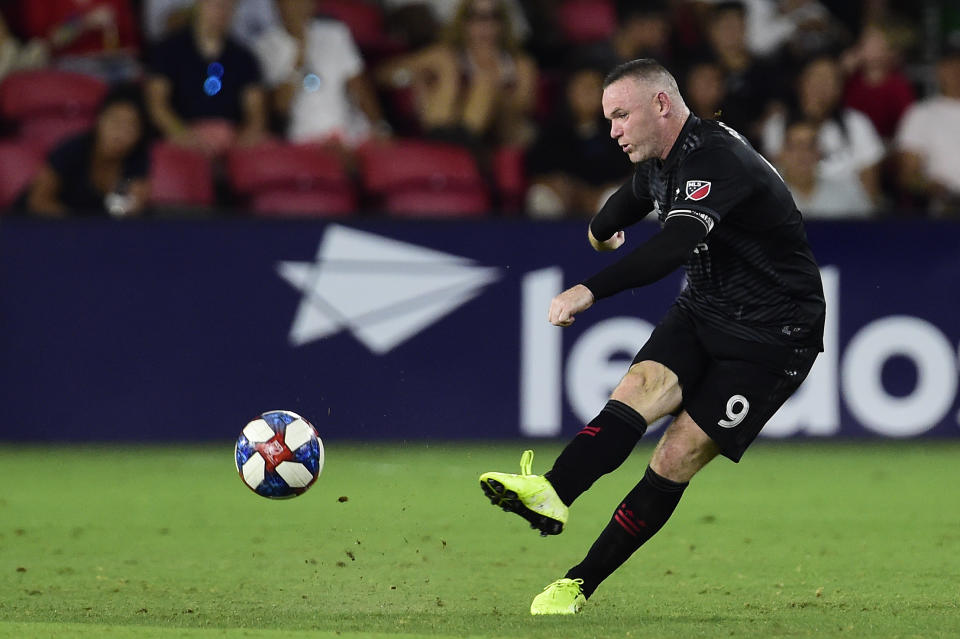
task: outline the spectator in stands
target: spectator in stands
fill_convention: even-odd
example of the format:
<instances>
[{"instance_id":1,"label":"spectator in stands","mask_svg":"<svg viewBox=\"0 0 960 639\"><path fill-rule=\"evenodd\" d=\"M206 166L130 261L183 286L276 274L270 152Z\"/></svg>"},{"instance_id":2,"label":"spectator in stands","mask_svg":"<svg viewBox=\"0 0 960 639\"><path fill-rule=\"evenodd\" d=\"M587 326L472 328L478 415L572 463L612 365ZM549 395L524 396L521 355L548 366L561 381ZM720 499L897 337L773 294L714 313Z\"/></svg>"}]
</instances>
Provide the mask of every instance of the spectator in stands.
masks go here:
<instances>
[{"instance_id":1,"label":"spectator in stands","mask_svg":"<svg viewBox=\"0 0 960 639\"><path fill-rule=\"evenodd\" d=\"M651 57L666 65L670 65L673 59L670 43L671 25L666 6L659 0L646 2L622 2L617 4L617 26L612 38L607 41L584 47L583 55L592 60L602 69L609 70L620 64L638 58Z\"/></svg>"},{"instance_id":2,"label":"spectator in stands","mask_svg":"<svg viewBox=\"0 0 960 639\"><path fill-rule=\"evenodd\" d=\"M374 135L388 136L391 129L383 118L376 96L364 73L364 62L346 25L332 19L314 19L315 0L278 0L277 4L282 22L265 33L257 40L255 47L267 84L271 89L271 104L275 113L285 123L288 137L293 142L322 141L333 140L352 149Z\"/></svg>"},{"instance_id":3,"label":"spectator in stands","mask_svg":"<svg viewBox=\"0 0 960 639\"><path fill-rule=\"evenodd\" d=\"M120 85L109 92L100 107L94 128L61 144L51 152L47 160L22 197L18 207L40 216L62 217L68 214L85 215L112 215L118 217L139 215L149 200L149 159L146 141L146 118L139 87Z\"/></svg>"},{"instance_id":4,"label":"spectator in stands","mask_svg":"<svg viewBox=\"0 0 960 639\"><path fill-rule=\"evenodd\" d=\"M139 28L130 0L24 0L20 5L21 18L26 37L46 40L59 68L97 75L109 81L132 80L140 74L140 67L136 59L140 44Z\"/></svg>"},{"instance_id":5,"label":"spectator in stands","mask_svg":"<svg viewBox=\"0 0 960 639\"><path fill-rule=\"evenodd\" d=\"M755 57L747 47L745 8L741 1L718 2L709 11L706 18L706 28L709 47L704 57L711 56L716 59L725 74L725 98L721 106L722 120L756 144L760 134L760 124L773 107L782 102L784 93L783 82L786 73L774 65Z\"/></svg>"},{"instance_id":6,"label":"spectator in stands","mask_svg":"<svg viewBox=\"0 0 960 639\"><path fill-rule=\"evenodd\" d=\"M787 117L808 120L818 127L817 137L821 158L818 165L820 174L851 180L858 180L875 203L880 199L880 164L885 154L883 143L869 119L862 112L842 106L842 73L839 62L835 57L825 55L814 58L803 67L797 82L797 103L791 115L781 112L772 115L765 123L763 129L763 147L768 157L777 157L783 148Z\"/></svg>"},{"instance_id":7,"label":"spectator in stands","mask_svg":"<svg viewBox=\"0 0 960 639\"><path fill-rule=\"evenodd\" d=\"M909 79L899 66L899 56L891 41L893 27L872 24L865 27L856 45L842 57L841 62L848 76L846 83L844 102L848 107L858 110L868 116L882 138L887 141L892 138L899 122L906 110L916 99L915 91Z\"/></svg>"},{"instance_id":8,"label":"spectator in stands","mask_svg":"<svg viewBox=\"0 0 960 639\"><path fill-rule=\"evenodd\" d=\"M415 5L426 9L430 14L432 19L442 26L448 26L455 22L458 18L460 4L459 0L382 0L383 7L390 12L402 8L407 8ZM503 0L502 5L509 19L509 32L512 38L521 43L528 37L530 29L520 0Z\"/></svg>"},{"instance_id":9,"label":"spectator in stands","mask_svg":"<svg viewBox=\"0 0 960 639\"><path fill-rule=\"evenodd\" d=\"M41 67L47 64L49 57L49 51L45 41L35 38L23 45L11 32L4 17L0 13L0 80L9 73L20 70Z\"/></svg>"},{"instance_id":10,"label":"spectator in stands","mask_svg":"<svg viewBox=\"0 0 960 639\"><path fill-rule=\"evenodd\" d=\"M191 25L171 35L156 46L152 53L146 87L147 107L154 124L170 142L200 149L212 155L221 153L233 143L254 144L263 140L267 130L267 101L259 66L254 55L228 35L235 0L198 0L195 15Z\"/></svg>"},{"instance_id":11,"label":"spectator in stands","mask_svg":"<svg viewBox=\"0 0 960 639\"><path fill-rule=\"evenodd\" d=\"M534 61L521 51L512 35L509 18L502 0L462 0L442 43L386 63L377 73L378 80L393 87L413 86L421 129L433 137L471 143L528 145L534 135L530 117L535 101L537 70Z\"/></svg>"},{"instance_id":12,"label":"spectator in stands","mask_svg":"<svg viewBox=\"0 0 960 639\"><path fill-rule=\"evenodd\" d=\"M937 77L940 93L917 102L908 109L900 124L895 140L898 156L899 179L901 186L910 193L927 199L932 213L937 216L960 216L960 106L960 48L952 48L944 53L937 64Z\"/></svg>"},{"instance_id":13,"label":"spectator in stands","mask_svg":"<svg viewBox=\"0 0 960 639\"><path fill-rule=\"evenodd\" d=\"M526 211L534 217L556 217L568 213L591 215L597 212L607 197L629 177L633 168L622 152L609 136L609 126L604 117L598 96L602 93L603 72L586 66L572 73L566 86L565 101L555 122L542 129L527 154L526 170L531 182L526 199Z\"/></svg>"},{"instance_id":14,"label":"spectator in stands","mask_svg":"<svg viewBox=\"0 0 960 639\"><path fill-rule=\"evenodd\" d=\"M684 84L682 88L687 104L693 113L699 117L709 119L716 119L721 110L725 97L725 81L723 69L711 59L703 59L690 64L683 75Z\"/></svg>"},{"instance_id":15,"label":"spectator in stands","mask_svg":"<svg viewBox=\"0 0 960 639\"><path fill-rule=\"evenodd\" d=\"M783 146L777 159L777 167L793 195L798 207L806 218L867 217L875 208L870 198L858 180L819 172L817 168L820 158L817 138L818 128L816 124L801 120L794 120L786 126Z\"/></svg>"},{"instance_id":16,"label":"spectator in stands","mask_svg":"<svg viewBox=\"0 0 960 639\"><path fill-rule=\"evenodd\" d=\"M143 7L144 22L147 39L151 42L157 42L190 24L196 0L144 0ZM251 49L255 41L265 32L279 23L280 19L273 0L235 0L235 7L230 32L234 39Z\"/></svg>"},{"instance_id":17,"label":"spectator in stands","mask_svg":"<svg viewBox=\"0 0 960 639\"><path fill-rule=\"evenodd\" d=\"M848 37L845 29L826 6L817 0L786 0L774 2L767 0L744 0L747 20L747 42L752 54L762 57L773 56L785 49L795 59L803 59L836 48Z\"/></svg>"}]
</instances>

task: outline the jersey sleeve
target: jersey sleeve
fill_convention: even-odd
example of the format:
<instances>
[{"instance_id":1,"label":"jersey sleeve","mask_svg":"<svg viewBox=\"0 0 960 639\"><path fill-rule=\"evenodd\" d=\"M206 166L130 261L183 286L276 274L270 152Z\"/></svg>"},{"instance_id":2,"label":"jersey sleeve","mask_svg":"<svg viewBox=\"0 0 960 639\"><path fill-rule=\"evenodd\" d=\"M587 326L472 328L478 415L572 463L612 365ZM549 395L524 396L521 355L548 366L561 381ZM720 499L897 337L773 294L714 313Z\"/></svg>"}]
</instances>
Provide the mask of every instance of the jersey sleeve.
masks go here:
<instances>
[{"instance_id":1,"label":"jersey sleeve","mask_svg":"<svg viewBox=\"0 0 960 639\"><path fill-rule=\"evenodd\" d=\"M706 232L699 222L691 218L677 217L666 222L662 230L622 259L581 283L593 293L595 301L610 296L621 291L646 285L659 280L678 268L687 260L694 249L706 236Z\"/></svg>"},{"instance_id":2,"label":"jersey sleeve","mask_svg":"<svg viewBox=\"0 0 960 639\"><path fill-rule=\"evenodd\" d=\"M664 222L681 217L693 218L702 223L707 234L733 209L751 194L754 182L741 162L732 152L722 149L705 149L693 152L678 169L677 192L672 207L664 217Z\"/></svg>"}]
</instances>

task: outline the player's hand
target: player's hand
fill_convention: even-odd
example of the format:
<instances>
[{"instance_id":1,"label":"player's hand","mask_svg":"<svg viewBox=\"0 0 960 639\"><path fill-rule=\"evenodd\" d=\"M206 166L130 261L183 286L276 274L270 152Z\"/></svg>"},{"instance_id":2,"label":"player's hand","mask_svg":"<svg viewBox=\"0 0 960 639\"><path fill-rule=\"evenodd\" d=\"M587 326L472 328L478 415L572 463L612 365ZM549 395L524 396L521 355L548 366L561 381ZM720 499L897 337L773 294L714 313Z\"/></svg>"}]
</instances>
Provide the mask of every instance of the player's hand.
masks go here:
<instances>
[{"instance_id":1,"label":"player's hand","mask_svg":"<svg viewBox=\"0 0 960 639\"><path fill-rule=\"evenodd\" d=\"M588 239L594 250L601 252L612 251L617 249L625 243L625 234L623 230L618 231L610 238L602 242L596 239L592 233L592 230L588 227Z\"/></svg>"},{"instance_id":2,"label":"player's hand","mask_svg":"<svg viewBox=\"0 0 960 639\"><path fill-rule=\"evenodd\" d=\"M594 302L593 293L584 285L578 284L553 298L549 311L549 320L552 325L564 327L569 326L574 322L576 314L589 308Z\"/></svg>"}]
</instances>

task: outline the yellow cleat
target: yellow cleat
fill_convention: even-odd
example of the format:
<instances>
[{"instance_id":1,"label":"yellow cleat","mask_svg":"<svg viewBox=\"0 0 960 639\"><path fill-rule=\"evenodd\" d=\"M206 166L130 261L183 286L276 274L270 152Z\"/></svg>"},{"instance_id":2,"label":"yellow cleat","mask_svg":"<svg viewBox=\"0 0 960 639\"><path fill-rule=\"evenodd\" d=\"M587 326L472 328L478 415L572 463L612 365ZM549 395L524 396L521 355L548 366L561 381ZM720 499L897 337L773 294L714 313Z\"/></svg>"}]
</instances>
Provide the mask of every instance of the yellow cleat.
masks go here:
<instances>
[{"instance_id":1,"label":"yellow cleat","mask_svg":"<svg viewBox=\"0 0 960 639\"><path fill-rule=\"evenodd\" d=\"M583 583L583 579L574 579L562 578L548 585L543 592L536 596L531 605L531 615L571 615L579 613L586 602L581 587Z\"/></svg>"},{"instance_id":2,"label":"yellow cleat","mask_svg":"<svg viewBox=\"0 0 960 639\"><path fill-rule=\"evenodd\" d=\"M533 450L528 450L523 453L521 460L521 474L513 474L494 472L487 472L480 476L481 487L486 495L494 505L499 506L504 510L518 514L529 522L532 528L539 530L542 536L561 534L568 517L568 507L563 503L550 483L544 476L532 474Z\"/></svg>"}]
</instances>

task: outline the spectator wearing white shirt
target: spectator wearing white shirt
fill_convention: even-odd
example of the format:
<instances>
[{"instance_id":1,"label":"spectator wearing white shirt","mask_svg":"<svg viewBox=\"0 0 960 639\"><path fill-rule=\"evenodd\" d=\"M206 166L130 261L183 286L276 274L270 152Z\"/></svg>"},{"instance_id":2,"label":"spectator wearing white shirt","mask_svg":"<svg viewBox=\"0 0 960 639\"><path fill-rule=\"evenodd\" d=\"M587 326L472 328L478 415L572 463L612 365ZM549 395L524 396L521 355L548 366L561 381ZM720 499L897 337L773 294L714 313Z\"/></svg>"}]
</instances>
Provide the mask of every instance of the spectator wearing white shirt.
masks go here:
<instances>
[{"instance_id":1,"label":"spectator wearing white shirt","mask_svg":"<svg viewBox=\"0 0 960 639\"><path fill-rule=\"evenodd\" d=\"M843 107L841 100L843 87L842 73L837 59L831 56L819 56L806 64L800 74L797 86L797 106L795 118L808 120L818 127L817 136L820 158L817 167L820 175L852 180L856 178L875 203L880 199L880 164L885 155L884 145L869 118L859 111ZM788 114L781 112L769 117L763 127L763 148L768 157L778 157L783 147Z\"/></svg>"},{"instance_id":2,"label":"spectator wearing white shirt","mask_svg":"<svg viewBox=\"0 0 960 639\"><path fill-rule=\"evenodd\" d=\"M269 29L256 40L254 49L260 61L266 83L271 90L271 100L274 113L287 121L287 137L291 142L335 141L348 148L354 148L376 134L387 134L389 129L382 117L376 97L364 74L365 65L347 26L335 20L314 19L315 3L311 0L277 0L281 22Z\"/></svg>"},{"instance_id":3,"label":"spectator wearing white shirt","mask_svg":"<svg viewBox=\"0 0 960 639\"><path fill-rule=\"evenodd\" d=\"M806 218L832 219L843 218L868 218L876 208L858 180L817 172L817 165L820 159L817 138L817 125L801 120L792 122L786 126L783 148L776 160L777 168L790 190L799 209Z\"/></svg>"},{"instance_id":4,"label":"spectator wearing white shirt","mask_svg":"<svg viewBox=\"0 0 960 639\"><path fill-rule=\"evenodd\" d=\"M960 216L960 129L960 47L948 51L938 60L937 73L940 93L915 103L908 109L900 123L895 139L898 156L898 172L901 186L911 193L926 198L935 216Z\"/></svg>"}]
</instances>

